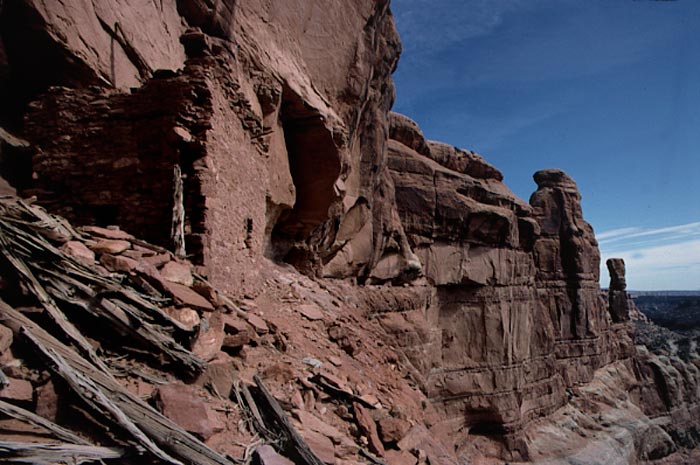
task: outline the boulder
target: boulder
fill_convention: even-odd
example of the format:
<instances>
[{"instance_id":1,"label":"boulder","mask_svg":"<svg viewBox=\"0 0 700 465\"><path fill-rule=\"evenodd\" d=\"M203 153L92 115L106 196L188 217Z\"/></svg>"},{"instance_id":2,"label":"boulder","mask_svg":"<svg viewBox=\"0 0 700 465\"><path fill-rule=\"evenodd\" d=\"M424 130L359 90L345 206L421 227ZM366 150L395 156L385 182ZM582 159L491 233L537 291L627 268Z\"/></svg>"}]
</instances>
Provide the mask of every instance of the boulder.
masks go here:
<instances>
[{"instance_id":1,"label":"boulder","mask_svg":"<svg viewBox=\"0 0 700 465\"><path fill-rule=\"evenodd\" d=\"M210 302L187 286L165 280L160 281L164 287L166 292L170 294L179 305L190 307L201 310L212 312L215 310L213 306Z\"/></svg>"},{"instance_id":2,"label":"boulder","mask_svg":"<svg viewBox=\"0 0 700 465\"><path fill-rule=\"evenodd\" d=\"M402 144L420 154L426 156L430 157L430 149L422 132L417 123L408 117L399 113L393 112L389 112L389 138Z\"/></svg>"},{"instance_id":3,"label":"boulder","mask_svg":"<svg viewBox=\"0 0 700 465\"><path fill-rule=\"evenodd\" d=\"M405 436L411 425L407 420L391 417L386 417L378 421L378 429L381 440L386 444L393 444L397 443Z\"/></svg>"}]
</instances>

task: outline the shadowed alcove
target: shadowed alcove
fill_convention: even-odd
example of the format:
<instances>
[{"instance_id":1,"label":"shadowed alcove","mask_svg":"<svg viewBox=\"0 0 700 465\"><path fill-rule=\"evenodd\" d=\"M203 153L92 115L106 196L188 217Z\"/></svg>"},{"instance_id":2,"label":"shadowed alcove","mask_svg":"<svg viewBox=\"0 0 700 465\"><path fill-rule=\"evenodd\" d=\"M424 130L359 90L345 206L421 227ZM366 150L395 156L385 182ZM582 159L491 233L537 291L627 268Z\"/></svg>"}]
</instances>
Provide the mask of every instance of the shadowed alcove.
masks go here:
<instances>
[{"instance_id":1,"label":"shadowed alcove","mask_svg":"<svg viewBox=\"0 0 700 465\"><path fill-rule=\"evenodd\" d=\"M334 185L340 173L341 166L339 154L331 133L324 123L322 115L316 110L308 106L296 93L286 87L283 91L280 118L289 164L289 168L296 194L293 207L281 213L272 231L269 254L273 259L295 264L298 251L316 228L328 218L329 209L336 198L334 191Z\"/></svg>"}]
</instances>

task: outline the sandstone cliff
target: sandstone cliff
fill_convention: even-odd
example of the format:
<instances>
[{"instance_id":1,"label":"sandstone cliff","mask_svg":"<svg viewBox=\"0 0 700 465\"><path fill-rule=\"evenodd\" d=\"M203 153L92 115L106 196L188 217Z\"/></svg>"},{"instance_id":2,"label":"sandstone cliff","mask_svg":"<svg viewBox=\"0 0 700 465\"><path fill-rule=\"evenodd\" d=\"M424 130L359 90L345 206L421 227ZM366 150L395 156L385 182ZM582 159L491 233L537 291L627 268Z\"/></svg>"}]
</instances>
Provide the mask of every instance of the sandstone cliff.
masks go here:
<instances>
[{"instance_id":1,"label":"sandstone cliff","mask_svg":"<svg viewBox=\"0 0 700 465\"><path fill-rule=\"evenodd\" d=\"M128 238L125 250L93 252L95 240L77 233L50 239L78 256L98 273L114 273L167 308L183 351L191 351L202 363L183 397L153 387L161 375L171 385L178 374L159 366L150 377L130 374L125 384L150 395L163 414L185 423L173 405L203 396L223 410L207 409L204 431L188 424L209 447L223 454L243 454L234 441L253 440L236 427L239 404L230 402L233 376L249 383L258 372L296 419L304 437L327 464L367 461L366 449L391 465L506 460L539 463L625 463L662 459L672 462L698 443L697 352L691 342L655 343L659 331L638 318L626 291L623 262L610 261L611 285L606 297L598 286L600 256L592 227L583 218L577 184L561 170L547 169L533 175L537 187L528 204L508 190L500 171L478 154L425 138L416 122L390 111L395 96L392 78L401 49L387 0L364 0L352 2L287 0L140 2L22 0L0 3L0 174L25 197L79 225L120 226L120 233L99 232ZM47 378L61 387L63 382L39 367L13 373L26 389L20 403L39 411ZM17 286L2 284L2 298L19 308L42 307L26 312L40 321L48 301L35 302ZM115 349L104 336L79 319L76 324L97 344ZM10 360L17 360L25 347L15 341L0 350ZM186 257L195 267L173 276ZM170 290L170 279L196 293ZM155 244L146 251L137 236ZM23 278L8 274L3 283ZM46 226L37 219L32 231Z\"/></svg>"}]
</instances>

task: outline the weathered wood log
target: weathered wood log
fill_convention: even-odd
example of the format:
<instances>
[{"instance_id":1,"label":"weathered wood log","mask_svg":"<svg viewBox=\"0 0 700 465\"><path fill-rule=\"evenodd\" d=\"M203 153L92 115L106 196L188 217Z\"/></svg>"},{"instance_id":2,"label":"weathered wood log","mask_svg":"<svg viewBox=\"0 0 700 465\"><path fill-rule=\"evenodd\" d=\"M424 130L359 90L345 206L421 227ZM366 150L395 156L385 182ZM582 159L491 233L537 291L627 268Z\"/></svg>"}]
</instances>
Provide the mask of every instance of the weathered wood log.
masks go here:
<instances>
[{"instance_id":1,"label":"weathered wood log","mask_svg":"<svg viewBox=\"0 0 700 465\"><path fill-rule=\"evenodd\" d=\"M8 305L0 299L0 321L13 330L16 337L28 340L50 364L50 368L58 375L62 377L73 390L84 399L90 396L94 396L87 402L94 414L121 428L129 421L155 443L167 455L176 459L165 463L185 463L195 465L233 465L228 460L209 448L203 443L119 385L114 378L101 371L73 350L54 338L35 323ZM131 443L139 446L143 445L139 440L131 439ZM137 434L136 430L130 429L132 433ZM123 414L121 419L114 418Z\"/></svg>"},{"instance_id":2,"label":"weathered wood log","mask_svg":"<svg viewBox=\"0 0 700 465\"><path fill-rule=\"evenodd\" d=\"M21 333L30 340L53 364L52 369L67 382L70 388L87 404L95 411L105 411L113 421L125 430L147 451L166 463L174 465L184 465L180 461L172 457L162 450L145 434L131 420L93 381L83 374L75 370L55 351L47 347L28 330L23 328Z\"/></svg>"},{"instance_id":3,"label":"weathered wood log","mask_svg":"<svg viewBox=\"0 0 700 465\"><path fill-rule=\"evenodd\" d=\"M56 275L47 281L53 284L49 289L56 299L73 305L81 309L103 323L116 333L121 335L131 342L153 354L175 364L189 376L194 376L203 370L205 362L175 341L172 335L162 327L153 323L151 319L139 308L117 299L101 298L89 288L82 288L80 283L75 281L68 277ZM78 294L79 290L83 295Z\"/></svg>"},{"instance_id":4,"label":"weathered wood log","mask_svg":"<svg viewBox=\"0 0 700 465\"><path fill-rule=\"evenodd\" d=\"M0 459L5 463L22 463L42 465L69 464L79 464L99 461L103 459L116 459L125 455L121 449L79 444L51 443L24 443L4 441L0 441Z\"/></svg>"},{"instance_id":5,"label":"weathered wood log","mask_svg":"<svg viewBox=\"0 0 700 465\"><path fill-rule=\"evenodd\" d=\"M257 375L253 378L257 388L253 393L258 408L264 420L266 428L283 441L280 447L285 453L286 456L293 460L296 464L309 465L322 465L324 464L309 447L290 422L288 417L277 401L269 392L260 378Z\"/></svg>"},{"instance_id":6,"label":"weathered wood log","mask_svg":"<svg viewBox=\"0 0 700 465\"><path fill-rule=\"evenodd\" d=\"M376 409L377 407L366 400L352 393L335 386L325 378L323 374L319 373L308 379L313 382L328 394L335 398L344 400L350 403L356 402L370 409Z\"/></svg>"},{"instance_id":7,"label":"weathered wood log","mask_svg":"<svg viewBox=\"0 0 700 465\"><path fill-rule=\"evenodd\" d=\"M265 423L253 397L249 389L246 385L236 381L233 386L233 391L236 397L237 403L248 423L249 429L253 433L257 432L263 437L269 440L277 440L278 438L270 431L266 428Z\"/></svg>"},{"instance_id":8,"label":"weathered wood log","mask_svg":"<svg viewBox=\"0 0 700 465\"><path fill-rule=\"evenodd\" d=\"M6 402L0 400L0 413L41 428L51 432L57 438L74 444L91 445L89 442L78 436L74 433L34 413Z\"/></svg>"},{"instance_id":9,"label":"weathered wood log","mask_svg":"<svg viewBox=\"0 0 700 465\"><path fill-rule=\"evenodd\" d=\"M372 454L368 451L363 448L359 448L359 451L360 455L361 455L369 460L373 463L377 465L388 465L383 461Z\"/></svg>"},{"instance_id":10,"label":"weathered wood log","mask_svg":"<svg viewBox=\"0 0 700 465\"><path fill-rule=\"evenodd\" d=\"M106 367L97 356L89 343L78 330L67 318L29 269L24 262L14 255L8 246L9 242L3 231L0 231L0 252L5 258L14 268L17 272L20 279L29 288L52 319L70 340L74 342L81 351L86 354L91 361L108 372ZM0 221L0 226L5 222Z\"/></svg>"},{"instance_id":11,"label":"weathered wood log","mask_svg":"<svg viewBox=\"0 0 700 465\"><path fill-rule=\"evenodd\" d=\"M65 242L74 237L79 237L79 235L65 219L58 217L47 212L42 208L38 206L30 204L20 199L12 198L4 199L0 202L0 212L5 216L12 217L13 221L24 224L29 228L49 239L59 242Z\"/></svg>"},{"instance_id":12,"label":"weathered wood log","mask_svg":"<svg viewBox=\"0 0 700 465\"><path fill-rule=\"evenodd\" d=\"M176 164L173 171L174 180L173 205L171 231L171 240L174 247L175 255L179 257L186 257L185 244L185 219L184 196L184 186L182 174L180 166Z\"/></svg>"},{"instance_id":13,"label":"weathered wood log","mask_svg":"<svg viewBox=\"0 0 700 465\"><path fill-rule=\"evenodd\" d=\"M0 220L0 251L13 267L22 281L71 340L98 366L101 362L94 353L92 347L61 310L56 301L72 304L113 328L151 353L157 354L186 372L187 376L194 376L203 370L204 362L174 340L171 327L188 334L191 330L169 316L158 307L131 289L114 280L100 276L93 270L57 249L45 239L29 233L8 223L5 218ZM114 299L99 299L100 295L108 295ZM128 320L118 317L124 314L128 315Z\"/></svg>"}]
</instances>

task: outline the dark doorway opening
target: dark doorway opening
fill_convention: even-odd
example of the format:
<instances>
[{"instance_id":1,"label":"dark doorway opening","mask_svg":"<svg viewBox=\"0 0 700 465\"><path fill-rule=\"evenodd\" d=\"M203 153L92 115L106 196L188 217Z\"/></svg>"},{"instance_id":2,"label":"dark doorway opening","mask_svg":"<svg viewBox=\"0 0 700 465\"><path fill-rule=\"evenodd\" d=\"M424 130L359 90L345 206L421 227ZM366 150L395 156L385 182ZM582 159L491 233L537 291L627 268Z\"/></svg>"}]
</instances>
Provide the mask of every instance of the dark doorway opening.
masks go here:
<instances>
[{"instance_id":1,"label":"dark doorway opening","mask_svg":"<svg viewBox=\"0 0 700 465\"><path fill-rule=\"evenodd\" d=\"M280 115L281 123L283 129L291 176L296 190L296 196L293 208L284 211L279 217L272 231L269 254L275 260L288 262L294 265L301 260L300 251L308 249L308 242L314 230L329 218L329 211L338 198L333 187L341 172L340 157L331 132L325 125L323 117L314 109L306 105L301 97L286 87L283 91Z\"/></svg>"}]
</instances>

